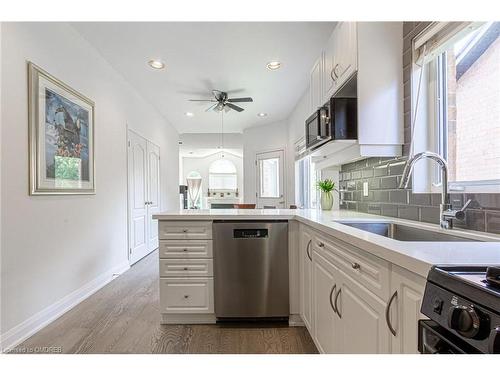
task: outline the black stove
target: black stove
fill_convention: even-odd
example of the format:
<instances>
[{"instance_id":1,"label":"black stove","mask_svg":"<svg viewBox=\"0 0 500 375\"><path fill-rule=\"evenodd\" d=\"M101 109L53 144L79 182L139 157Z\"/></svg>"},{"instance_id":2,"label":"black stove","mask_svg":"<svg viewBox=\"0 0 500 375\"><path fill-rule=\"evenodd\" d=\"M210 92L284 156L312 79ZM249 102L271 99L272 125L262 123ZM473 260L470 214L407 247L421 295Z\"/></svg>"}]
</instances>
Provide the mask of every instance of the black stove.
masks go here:
<instances>
[{"instance_id":1,"label":"black stove","mask_svg":"<svg viewBox=\"0 0 500 375\"><path fill-rule=\"evenodd\" d=\"M420 320L419 325L419 352L424 353L500 353L500 266L434 266L429 272L423 300L421 310L430 320Z\"/></svg>"}]
</instances>

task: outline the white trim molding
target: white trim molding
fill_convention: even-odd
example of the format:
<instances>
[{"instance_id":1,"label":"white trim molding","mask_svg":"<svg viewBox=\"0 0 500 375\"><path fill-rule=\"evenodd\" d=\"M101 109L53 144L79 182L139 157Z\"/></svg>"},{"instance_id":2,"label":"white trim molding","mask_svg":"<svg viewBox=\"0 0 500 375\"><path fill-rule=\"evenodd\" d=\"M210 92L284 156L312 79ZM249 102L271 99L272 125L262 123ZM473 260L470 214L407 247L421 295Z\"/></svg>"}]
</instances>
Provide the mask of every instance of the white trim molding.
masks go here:
<instances>
[{"instance_id":1,"label":"white trim molding","mask_svg":"<svg viewBox=\"0 0 500 375\"><path fill-rule=\"evenodd\" d=\"M3 353L8 352L27 339L70 310L106 285L119 275L127 271L130 267L128 260L111 269L69 294L53 304L47 307L1 335L0 351Z\"/></svg>"}]
</instances>

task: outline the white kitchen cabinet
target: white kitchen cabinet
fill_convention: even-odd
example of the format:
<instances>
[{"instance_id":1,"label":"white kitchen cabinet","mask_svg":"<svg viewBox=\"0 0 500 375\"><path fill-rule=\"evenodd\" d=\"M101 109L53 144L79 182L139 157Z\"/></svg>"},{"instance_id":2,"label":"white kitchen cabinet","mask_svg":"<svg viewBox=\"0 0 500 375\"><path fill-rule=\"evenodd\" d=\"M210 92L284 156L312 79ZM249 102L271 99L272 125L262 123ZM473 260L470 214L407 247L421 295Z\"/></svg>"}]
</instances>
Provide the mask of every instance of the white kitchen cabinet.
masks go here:
<instances>
[{"instance_id":1,"label":"white kitchen cabinet","mask_svg":"<svg viewBox=\"0 0 500 375\"><path fill-rule=\"evenodd\" d=\"M310 74L310 112L311 114L321 106L325 103L322 102L323 97L322 96L322 60L320 56L316 62L313 67Z\"/></svg>"},{"instance_id":2,"label":"white kitchen cabinet","mask_svg":"<svg viewBox=\"0 0 500 375\"><path fill-rule=\"evenodd\" d=\"M300 297L300 314L303 322L311 334L313 329L312 312L312 237L309 231L304 229L307 227L301 226L300 243L300 262L299 267Z\"/></svg>"},{"instance_id":3,"label":"white kitchen cabinet","mask_svg":"<svg viewBox=\"0 0 500 375\"><path fill-rule=\"evenodd\" d=\"M358 51L357 44L357 22L339 22L334 31L334 58L332 70L329 74L332 76L335 81L335 91L343 86L343 84L357 71L357 55Z\"/></svg>"},{"instance_id":4,"label":"white kitchen cabinet","mask_svg":"<svg viewBox=\"0 0 500 375\"><path fill-rule=\"evenodd\" d=\"M391 294L392 302L390 299L388 323L393 329L393 334L391 335L392 345L392 353L409 354L414 353L418 353L418 320L426 318L420 312L426 281L426 279L419 276L400 267L393 265L391 275Z\"/></svg>"},{"instance_id":5,"label":"white kitchen cabinet","mask_svg":"<svg viewBox=\"0 0 500 375\"><path fill-rule=\"evenodd\" d=\"M335 296L334 303L338 312L339 321L337 332L337 343L341 353L352 354L378 354L390 353L390 333L386 325L385 318L386 302L382 300L348 276L341 272L338 284L338 291Z\"/></svg>"},{"instance_id":6,"label":"white kitchen cabinet","mask_svg":"<svg viewBox=\"0 0 500 375\"><path fill-rule=\"evenodd\" d=\"M336 44L335 39L336 35L335 30L330 37L323 51L321 56L323 68L322 71L322 102L325 104L334 93L336 88L337 88L336 81L334 74L335 60L335 54Z\"/></svg>"},{"instance_id":7,"label":"white kitchen cabinet","mask_svg":"<svg viewBox=\"0 0 500 375\"><path fill-rule=\"evenodd\" d=\"M337 290L339 272L337 268L322 255L320 251L313 250L313 271L312 269L313 291L313 319L314 323L312 336L320 353L335 353L340 351L340 348L336 346L336 341L337 337L336 332L338 329L337 324L338 318L335 311L333 299Z\"/></svg>"}]
</instances>

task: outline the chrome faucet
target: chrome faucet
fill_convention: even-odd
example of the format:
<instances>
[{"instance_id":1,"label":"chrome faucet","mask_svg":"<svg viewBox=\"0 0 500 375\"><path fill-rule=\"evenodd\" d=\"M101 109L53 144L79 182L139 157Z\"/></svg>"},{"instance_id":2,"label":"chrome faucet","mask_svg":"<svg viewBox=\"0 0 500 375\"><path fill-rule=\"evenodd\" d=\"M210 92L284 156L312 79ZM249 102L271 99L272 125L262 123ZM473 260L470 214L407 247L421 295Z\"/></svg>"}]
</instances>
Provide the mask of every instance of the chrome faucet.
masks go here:
<instances>
[{"instance_id":1,"label":"chrome faucet","mask_svg":"<svg viewBox=\"0 0 500 375\"><path fill-rule=\"evenodd\" d=\"M441 167L442 181L442 186L440 210L440 226L444 229L453 229L453 219L463 220L465 217L465 211L471 202L470 198L460 210L453 210L450 201L450 197L448 191L448 168L446 160L438 154L429 151L425 151L415 155L407 161L404 169L402 178L400 182L399 188L404 189L408 187L410 177L412 173L415 163L420 160L426 158L433 160Z\"/></svg>"}]
</instances>

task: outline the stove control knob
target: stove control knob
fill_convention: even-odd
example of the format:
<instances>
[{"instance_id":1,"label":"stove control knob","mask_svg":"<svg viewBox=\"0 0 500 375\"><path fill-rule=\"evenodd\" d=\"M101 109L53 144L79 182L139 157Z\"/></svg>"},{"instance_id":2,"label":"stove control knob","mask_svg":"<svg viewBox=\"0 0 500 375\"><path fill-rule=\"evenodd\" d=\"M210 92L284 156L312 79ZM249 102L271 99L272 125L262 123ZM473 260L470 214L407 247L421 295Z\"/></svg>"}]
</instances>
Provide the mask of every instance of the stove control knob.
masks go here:
<instances>
[{"instance_id":1,"label":"stove control knob","mask_svg":"<svg viewBox=\"0 0 500 375\"><path fill-rule=\"evenodd\" d=\"M474 308L469 306L458 305L450 308L448 316L448 326L464 337L471 338L475 337L479 333L480 327L480 318Z\"/></svg>"}]
</instances>

